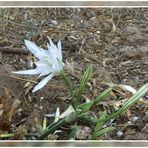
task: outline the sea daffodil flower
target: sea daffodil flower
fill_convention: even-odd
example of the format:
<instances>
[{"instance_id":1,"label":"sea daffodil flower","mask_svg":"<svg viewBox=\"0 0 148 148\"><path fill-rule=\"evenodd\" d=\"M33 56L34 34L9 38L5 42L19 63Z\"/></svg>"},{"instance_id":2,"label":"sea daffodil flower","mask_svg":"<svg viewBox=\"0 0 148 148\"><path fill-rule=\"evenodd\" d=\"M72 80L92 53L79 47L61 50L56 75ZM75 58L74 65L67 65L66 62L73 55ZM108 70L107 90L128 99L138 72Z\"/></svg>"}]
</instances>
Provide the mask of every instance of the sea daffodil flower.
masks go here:
<instances>
[{"instance_id":1,"label":"sea daffodil flower","mask_svg":"<svg viewBox=\"0 0 148 148\"><path fill-rule=\"evenodd\" d=\"M39 77L43 76L47 76L44 78L34 87L33 92L34 92L40 89L47 84L47 82L53 78L56 74L60 73L63 69L64 63L62 61L61 41L59 41L57 45L54 44L50 38L48 38L49 40L50 45L48 44L47 43L48 49L49 50L46 50L37 46L36 44L28 40L25 40L25 44L28 49L28 50L39 60L35 62L36 68L34 69L25 70L13 72L13 73L17 74L32 75L39 75Z\"/></svg>"}]
</instances>

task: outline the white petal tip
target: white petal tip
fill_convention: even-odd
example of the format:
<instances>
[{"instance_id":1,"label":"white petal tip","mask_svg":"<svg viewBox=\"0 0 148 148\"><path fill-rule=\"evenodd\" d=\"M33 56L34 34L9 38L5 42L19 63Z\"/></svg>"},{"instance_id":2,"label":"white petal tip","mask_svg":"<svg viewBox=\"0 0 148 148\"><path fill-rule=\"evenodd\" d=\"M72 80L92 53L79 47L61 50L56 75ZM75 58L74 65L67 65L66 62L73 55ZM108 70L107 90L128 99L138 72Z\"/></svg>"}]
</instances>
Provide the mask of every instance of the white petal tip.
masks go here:
<instances>
[{"instance_id":1,"label":"white petal tip","mask_svg":"<svg viewBox=\"0 0 148 148\"><path fill-rule=\"evenodd\" d=\"M28 40L24 40L25 45L26 44L30 43L32 42Z\"/></svg>"},{"instance_id":2,"label":"white petal tip","mask_svg":"<svg viewBox=\"0 0 148 148\"><path fill-rule=\"evenodd\" d=\"M23 74L19 71L13 71L10 73L19 74Z\"/></svg>"},{"instance_id":3,"label":"white petal tip","mask_svg":"<svg viewBox=\"0 0 148 148\"><path fill-rule=\"evenodd\" d=\"M33 89L32 92L33 93L37 91L38 90Z\"/></svg>"},{"instance_id":4,"label":"white petal tip","mask_svg":"<svg viewBox=\"0 0 148 148\"><path fill-rule=\"evenodd\" d=\"M37 84L32 91L32 93L38 92L37 91L41 88L38 88Z\"/></svg>"}]
</instances>

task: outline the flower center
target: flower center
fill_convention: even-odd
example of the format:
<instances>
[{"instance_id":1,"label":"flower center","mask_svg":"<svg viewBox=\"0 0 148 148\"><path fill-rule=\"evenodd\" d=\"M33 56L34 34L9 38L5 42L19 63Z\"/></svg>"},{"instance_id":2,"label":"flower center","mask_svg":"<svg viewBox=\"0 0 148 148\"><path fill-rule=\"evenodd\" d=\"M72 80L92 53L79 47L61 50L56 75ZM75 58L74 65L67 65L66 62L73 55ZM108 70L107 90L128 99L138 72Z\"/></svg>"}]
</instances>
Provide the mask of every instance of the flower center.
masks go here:
<instances>
[{"instance_id":1,"label":"flower center","mask_svg":"<svg viewBox=\"0 0 148 148\"><path fill-rule=\"evenodd\" d=\"M45 57L44 58L46 62L47 62L50 67L52 67L52 65L49 61L47 56Z\"/></svg>"}]
</instances>

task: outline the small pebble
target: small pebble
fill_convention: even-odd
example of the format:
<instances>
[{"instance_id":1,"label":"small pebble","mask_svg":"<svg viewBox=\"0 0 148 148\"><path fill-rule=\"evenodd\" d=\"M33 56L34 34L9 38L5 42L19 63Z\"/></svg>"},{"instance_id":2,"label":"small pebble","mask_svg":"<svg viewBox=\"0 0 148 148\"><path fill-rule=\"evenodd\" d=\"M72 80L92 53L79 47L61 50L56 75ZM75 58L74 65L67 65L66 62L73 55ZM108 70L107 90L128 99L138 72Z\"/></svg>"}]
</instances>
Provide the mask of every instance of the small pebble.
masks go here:
<instances>
[{"instance_id":1,"label":"small pebble","mask_svg":"<svg viewBox=\"0 0 148 148\"><path fill-rule=\"evenodd\" d=\"M43 106L39 106L39 109L42 110L43 108Z\"/></svg>"},{"instance_id":2,"label":"small pebble","mask_svg":"<svg viewBox=\"0 0 148 148\"><path fill-rule=\"evenodd\" d=\"M134 117L133 118L133 122L134 122L140 118L136 116Z\"/></svg>"},{"instance_id":3,"label":"small pebble","mask_svg":"<svg viewBox=\"0 0 148 148\"><path fill-rule=\"evenodd\" d=\"M96 31L97 34L100 34L100 31Z\"/></svg>"},{"instance_id":4,"label":"small pebble","mask_svg":"<svg viewBox=\"0 0 148 148\"><path fill-rule=\"evenodd\" d=\"M118 137L119 137L123 136L123 132L121 131L119 131L116 133Z\"/></svg>"},{"instance_id":5,"label":"small pebble","mask_svg":"<svg viewBox=\"0 0 148 148\"><path fill-rule=\"evenodd\" d=\"M40 97L40 101L42 101L44 98L45 97Z\"/></svg>"}]
</instances>

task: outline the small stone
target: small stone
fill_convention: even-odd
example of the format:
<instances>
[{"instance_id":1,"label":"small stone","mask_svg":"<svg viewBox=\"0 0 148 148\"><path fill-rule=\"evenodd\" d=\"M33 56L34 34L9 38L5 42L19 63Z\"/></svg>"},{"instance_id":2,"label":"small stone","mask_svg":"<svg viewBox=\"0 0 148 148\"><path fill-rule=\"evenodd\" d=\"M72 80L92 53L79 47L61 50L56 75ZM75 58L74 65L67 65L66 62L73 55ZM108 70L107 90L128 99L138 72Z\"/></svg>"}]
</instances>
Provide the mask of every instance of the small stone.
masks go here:
<instances>
[{"instance_id":1,"label":"small stone","mask_svg":"<svg viewBox=\"0 0 148 148\"><path fill-rule=\"evenodd\" d=\"M40 101L44 100L44 97L40 97Z\"/></svg>"},{"instance_id":2,"label":"small stone","mask_svg":"<svg viewBox=\"0 0 148 148\"><path fill-rule=\"evenodd\" d=\"M96 31L97 34L100 34L100 31Z\"/></svg>"},{"instance_id":3,"label":"small stone","mask_svg":"<svg viewBox=\"0 0 148 148\"><path fill-rule=\"evenodd\" d=\"M43 108L43 106L39 106L39 109L42 110Z\"/></svg>"},{"instance_id":4,"label":"small stone","mask_svg":"<svg viewBox=\"0 0 148 148\"><path fill-rule=\"evenodd\" d=\"M133 118L133 122L134 122L140 118L136 116L134 117Z\"/></svg>"},{"instance_id":5,"label":"small stone","mask_svg":"<svg viewBox=\"0 0 148 148\"><path fill-rule=\"evenodd\" d=\"M119 131L116 133L118 137L119 137L123 136L123 132L121 131Z\"/></svg>"}]
</instances>

